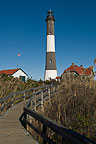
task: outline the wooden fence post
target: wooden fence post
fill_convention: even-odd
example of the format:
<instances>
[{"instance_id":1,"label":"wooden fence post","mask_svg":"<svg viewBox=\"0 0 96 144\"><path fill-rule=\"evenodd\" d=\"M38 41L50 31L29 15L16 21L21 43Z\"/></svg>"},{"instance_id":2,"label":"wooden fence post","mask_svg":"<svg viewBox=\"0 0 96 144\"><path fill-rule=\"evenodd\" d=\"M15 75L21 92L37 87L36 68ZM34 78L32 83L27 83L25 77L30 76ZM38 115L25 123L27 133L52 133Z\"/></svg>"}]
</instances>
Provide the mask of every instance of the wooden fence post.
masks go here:
<instances>
[{"instance_id":1,"label":"wooden fence post","mask_svg":"<svg viewBox=\"0 0 96 144\"><path fill-rule=\"evenodd\" d=\"M12 95L12 107L14 103L14 99Z\"/></svg>"},{"instance_id":2,"label":"wooden fence post","mask_svg":"<svg viewBox=\"0 0 96 144\"><path fill-rule=\"evenodd\" d=\"M43 101L43 90L41 93L41 108L44 112Z\"/></svg>"},{"instance_id":3,"label":"wooden fence post","mask_svg":"<svg viewBox=\"0 0 96 144\"><path fill-rule=\"evenodd\" d=\"M24 111L24 119L27 119L27 115ZM27 126L25 122L24 124L24 128L27 129Z\"/></svg>"},{"instance_id":4,"label":"wooden fence post","mask_svg":"<svg viewBox=\"0 0 96 144\"><path fill-rule=\"evenodd\" d=\"M36 94L34 89L34 98L35 96L34 103L35 105L34 108L36 112Z\"/></svg>"},{"instance_id":5,"label":"wooden fence post","mask_svg":"<svg viewBox=\"0 0 96 144\"><path fill-rule=\"evenodd\" d=\"M23 100L25 101L25 94L24 92L24 96Z\"/></svg>"},{"instance_id":6,"label":"wooden fence post","mask_svg":"<svg viewBox=\"0 0 96 144\"><path fill-rule=\"evenodd\" d=\"M46 136L46 132L47 128L46 125L43 124L43 132ZM47 144L47 143L43 138L43 144Z\"/></svg>"},{"instance_id":7,"label":"wooden fence post","mask_svg":"<svg viewBox=\"0 0 96 144\"><path fill-rule=\"evenodd\" d=\"M3 104L2 102L1 106L2 108L5 104L3 100ZM1 111L2 113L4 111L4 107Z\"/></svg>"},{"instance_id":8,"label":"wooden fence post","mask_svg":"<svg viewBox=\"0 0 96 144\"><path fill-rule=\"evenodd\" d=\"M50 87L48 90L48 95L50 100Z\"/></svg>"},{"instance_id":9,"label":"wooden fence post","mask_svg":"<svg viewBox=\"0 0 96 144\"><path fill-rule=\"evenodd\" d=\"M54 85L54 92L56 92L56 87Z\"/></svg>"},{"instance_id":10,"label":"wooden fence post","mask_svg":"<svg viewBox=\"0 0 96 144\"><path fill-rule=\"evenodd\" d=\"M3 103L2 102L1 107L5 106L4 105L4 100Z\"/></svg>"}]
</instances>

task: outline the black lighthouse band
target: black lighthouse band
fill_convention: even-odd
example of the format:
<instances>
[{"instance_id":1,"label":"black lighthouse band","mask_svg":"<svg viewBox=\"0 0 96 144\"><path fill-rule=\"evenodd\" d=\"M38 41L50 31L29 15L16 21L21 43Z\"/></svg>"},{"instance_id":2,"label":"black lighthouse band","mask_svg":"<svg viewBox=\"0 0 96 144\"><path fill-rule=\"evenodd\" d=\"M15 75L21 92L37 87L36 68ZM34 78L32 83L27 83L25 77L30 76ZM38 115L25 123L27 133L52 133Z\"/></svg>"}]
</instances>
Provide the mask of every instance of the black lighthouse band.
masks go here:
<instances>
[{"instance_id":1,"label":"black lighthouse band","mask_svg":"<svg viewBox=\"0 0 96 144\"><path fill-rule=\"evenodd\" d=\"M46 52L46 63L45 70L57 70L56 65L56 63L55 52Z\"/></svg>"}]
</instances>

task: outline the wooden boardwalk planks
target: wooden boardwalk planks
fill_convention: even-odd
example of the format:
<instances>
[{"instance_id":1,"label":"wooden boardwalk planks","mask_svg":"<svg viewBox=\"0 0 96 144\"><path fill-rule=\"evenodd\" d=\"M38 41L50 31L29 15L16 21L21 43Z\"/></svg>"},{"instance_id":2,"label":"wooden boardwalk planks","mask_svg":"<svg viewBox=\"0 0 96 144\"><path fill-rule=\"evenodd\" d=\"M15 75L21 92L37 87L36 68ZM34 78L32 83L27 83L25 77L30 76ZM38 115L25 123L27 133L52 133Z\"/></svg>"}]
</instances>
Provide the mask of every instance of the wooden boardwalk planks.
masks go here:
<instances>
[{"instance_id":1,"label":"wooden boardwalk planks","mask_svg":"<svg viewBox=\"0 0 96 144\"><path fill-rule=\"evenodd\" d=\"M19 118L23 111L23 108L27 101L23 101L25 102L22 102L13 106L13 107L7 110L4 115L0 117L0 144L24 144L22 143L27 144L38 144L38 142L24 129L19 121Z\"/></svg>"}]
</instances>

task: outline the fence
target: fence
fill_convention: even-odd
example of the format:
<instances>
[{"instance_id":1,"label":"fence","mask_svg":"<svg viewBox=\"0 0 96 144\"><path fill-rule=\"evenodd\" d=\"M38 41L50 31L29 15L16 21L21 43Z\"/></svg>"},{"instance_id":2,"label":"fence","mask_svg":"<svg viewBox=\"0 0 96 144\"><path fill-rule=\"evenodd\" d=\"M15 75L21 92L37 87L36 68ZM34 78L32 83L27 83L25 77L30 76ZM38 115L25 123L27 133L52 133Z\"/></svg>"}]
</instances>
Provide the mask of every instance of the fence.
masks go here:
<instances>
[{"instance_id":1,"label":"fence","mask_svg":"<svg viewBox=\"0 0 96 144\"><path fill-rule=\"evenodd\" d=\"M31 97L32 99L34 96L34 92L37 92L39 89L39 91L45 88L49 88L51 86L41 86L39 87L38 87L26 90L21 91L14 93L11 94L3 98L0 98L0 113L5 111L10 107L19 102L29 98Z\"/></svg>"},{"instance_id":2,"label":"fence","mask_svg":"<svg viewBox=\"0 0 96 144\"><path fill-rule=\"evenodd\" d=\"M55 133L60 136L61 136L61 144L92 144L96 144L96 142L93 141L89 139L84 136L77 133L72 130L69 129L61 125L60 125L52 120L36 112L36 108L39 106L41 106L42 109L44 101L50 99L52 97L52 93L54 92L56 88L51 86L42 86L40 87L34 88L27 90L17 92L9 95L4 98L1 98L0 101L0 112L4 112L6 110L10 107L19 102L26 99L30 98L30 99L24 108L24 111L21 116L20 119L21 122L24 127L27 128L28 125L31 128L42 137L43 141L43 144L49 143L50 144L55 144L56 142L49 137L47 131L48 127L49 128ZM31 123L29 118L28 117L28 116L32 118L33 118L41 123L42 123L43 127L42 131L41 131L37 128ZM31 106L31 110L30 108Z\"/></svg>"},{"instance_id":3,"label":"fence","mask_svg":"<svg viewBox=\"0 0 96 144\"><path fill-rule=\"evenodd\" d=\"M20 118L20 120L23 126L27 129L27 125L28 126L32 129L38 134L42 137L43 141L43 144L48 144L46 143L52 144L56 144L57 142L53 140L55 139L50 138L48 133L47 132L48 128L52 130L53 132L61 137L61 141L58 143L65 144L96 144L96 142L95 142L84 136L79 134L79 133L76 132L61 125L60 125L52 120L48 118L47 118L44 116L35 111L37 107L41 105L42 106L44 101L50 99L50 98L52 95L52 93L50 89L52 89L52 91L54 90L50 87L48 87L38 92L35 92L34 90L34 94L33 99L31 96L31 98L28 102L24 108L24 111ZM33 118L42 124L43 126L42 130L40 130L33 125L28 117ZM31 106L31 110L30 108Z\"/></svg>"}]
</instances>

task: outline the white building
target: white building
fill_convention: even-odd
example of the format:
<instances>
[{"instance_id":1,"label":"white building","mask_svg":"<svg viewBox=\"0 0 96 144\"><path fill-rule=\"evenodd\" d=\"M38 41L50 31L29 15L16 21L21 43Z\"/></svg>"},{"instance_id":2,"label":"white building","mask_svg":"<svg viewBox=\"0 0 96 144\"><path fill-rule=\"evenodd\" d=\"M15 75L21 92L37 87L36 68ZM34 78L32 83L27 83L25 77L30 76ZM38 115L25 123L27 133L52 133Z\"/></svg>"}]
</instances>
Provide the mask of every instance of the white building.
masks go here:
<instances>
[{"instance_id":1,"label":"white building","mask_svg":"<svg viewBox=\"0 0 96 144\"><path fill-rule=\"evenodd\" d=\"M27 74L20 68L16 69L14 69L2 70L0 72L0 74L5 74L10 76L10 75L14 77L20 78L22 81L26 81L28 77L28 74Z\"/></svg>"}]
</instances>

